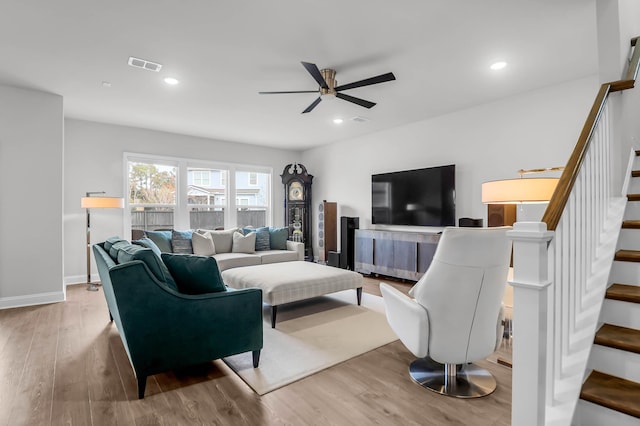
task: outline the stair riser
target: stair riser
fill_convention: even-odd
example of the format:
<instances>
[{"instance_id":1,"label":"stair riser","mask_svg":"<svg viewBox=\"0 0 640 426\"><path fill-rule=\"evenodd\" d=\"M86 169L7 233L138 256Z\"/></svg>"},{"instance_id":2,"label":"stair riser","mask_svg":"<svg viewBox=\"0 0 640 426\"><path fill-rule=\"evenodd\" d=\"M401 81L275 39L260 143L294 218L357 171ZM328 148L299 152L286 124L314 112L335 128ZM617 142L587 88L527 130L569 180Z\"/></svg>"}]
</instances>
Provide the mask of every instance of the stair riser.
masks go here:
<instances>
[{"instance_id":1,"label":"stair riser","mask_svg":"<svg viewBox=\"0 0 640 426\"><path fill-rule=\"evenodd\" d=\"M576 418L572 424L575 426L601 426L605 425L626 426L638 426L639 419L589 402L583 400L579 400L577 409Z\"/></svg>"},{"instance_id":2,"label":"stair riser","mask_svg":"<svg viewBox=\"0 0 640 426\"><path fill-rule=\"evenodd\" d=\"M600 316L600 322L629 328L640 329L640 305L638 304L615 300L605 299Z\"/></svg>"},{"instance_id":3,"label":"stair riser","mask_svg":"<svg viewBox=\"0 0 640 426\"><path fill-rule=\"evenodd\" d=\"M639 220L640 218L640 202L628 202L625 211L623 218L626 220Z\"/></svg>"},{"instance_id":4,"label":"stair riser","mask_svg":"<svg viewBox=\"0 0 640 426\"><path fill-rule=\"evenodd\" d=\"M594 343L590 356L588 364L588 370L593 369L635 382L640 382L640 354L630 352L600 345Z\"/></svg>"},{"instance_id":5,"label":"stair riser","mask_svg":"<svg viewBox=\"0 0 640 426\"><path fill-rule=\"evenodd\" d=\"M632 177L629 182L629 186L627 192L628 193L632 194L636 194L640 193L640 179L638 178L634 178ZM638 170L639 169L637 161L634 169Z\"/></svg>"},{"instance_id":6,"label":"stair riser","mask_svg":"<svg viewBox=\"0 0 640 426\"><path fill-rule=\"evenodd\" d=\"M622 229L620 233L617 245L617 249L634 250L640 250L640 229Z\"/></svg>"},{"instance_id":7,"label":"stair riser","mask_svg":"<svg viewBox=\"0 0 640 426\"><path fill-rule=\"evenodd\" d=\"M615 283L636 285L636 284L640 283L640 263L636 262L632 262L614 261L612 267L609 280L610 283Z\"/></svg>"}]
</instances>

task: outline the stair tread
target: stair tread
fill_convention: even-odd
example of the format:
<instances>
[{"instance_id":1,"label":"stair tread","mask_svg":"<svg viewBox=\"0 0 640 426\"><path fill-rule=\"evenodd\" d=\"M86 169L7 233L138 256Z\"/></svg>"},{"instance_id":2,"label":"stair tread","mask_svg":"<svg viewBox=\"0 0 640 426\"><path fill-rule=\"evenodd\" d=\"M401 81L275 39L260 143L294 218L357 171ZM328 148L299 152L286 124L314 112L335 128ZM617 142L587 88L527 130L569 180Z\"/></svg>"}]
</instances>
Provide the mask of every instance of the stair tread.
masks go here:
<instances>
[{"instance_id":1,"label":"stair tread","mask_svg":"<svg viewBox=\"0 0 640 426\"><path fill-rule=\"evenodd\" d=\"M640 201L640 194L628 194L627 197L628 201Z\"/></svg>"},{"instance_id":2,"label":"stair tread","mask_svg":"<svg viewBox=\"0 0 640 426\"><path fill-rule=\"evenodd\" d=\"M605 297L608 299L617 300L634 303L640 303L640 286L622 284L614 283L607 289Z\"/></svg>"},{"instance_id":3,"label":"stair tread","mask_svg":"<svg viewBox=\"0 0 640 426\"><path fill-rule=\"evenodd\" d=\"M636 156L640 156L640 150L635 150Z\"/></svg>"},{"instance_id":4,"label":"stair tread","mask_svg":"<svg viewBox=\"0 0 640 426\"><path fill-rule=\"evenodd\" d=\"M640 220L624 220L622 224L622 228L629 229L640 229Z\"/></svg>"},{"instance_id":5,"label":"stair tread","mask_svg":"<svg viewBox=\"0 0 640 426\"><path fill-rule=\"evenodd\" d=\"M640 250L627 250L621 249L623 250L618 250L615 255L615 260L619 261L640 262Z\"/></svg>"},{"instance_id":6,"label":"stair tread","mask_svg":"<svg viewBox=\"0 0 640 426\"><path fill-rule=\"evenodd\" d=\"M634 353L640 354L640 330L617 326L609 324L603 324L601 328L596 333L594 342L599 345L615 348Z\"/></svg>"},{"instance_id":7,"label":"stair tread","mask_svg":"<svg viewBox=\"0 0 640 426\"><path fill-rule=\"evenodd\" d=\"M587 401L618 411L640 419L640 383L627 380L594 370L583 384L580 398Z\"/></svg>"},{"instance_id":8,"label":"stair tread","mask_svg":"<svg viewBox=\"0 0 640 426\"><path fill-rule=\"evenodd\" d=\"M632 173L632 177L640 177L640 170L633 170Z\"/></svg>"}]
</instances>

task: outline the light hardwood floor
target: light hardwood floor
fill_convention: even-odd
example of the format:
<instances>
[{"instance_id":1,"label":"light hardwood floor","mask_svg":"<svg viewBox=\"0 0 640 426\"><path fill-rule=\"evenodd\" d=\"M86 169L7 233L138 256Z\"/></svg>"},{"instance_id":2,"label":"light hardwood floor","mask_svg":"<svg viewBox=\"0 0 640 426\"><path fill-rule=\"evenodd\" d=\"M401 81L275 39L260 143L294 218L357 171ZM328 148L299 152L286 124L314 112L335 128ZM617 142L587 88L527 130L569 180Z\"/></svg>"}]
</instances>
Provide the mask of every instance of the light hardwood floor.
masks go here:
<instances>
[{"instance_id":1,"label":"light hardwood floor","mask_svg":"<svg viewBox=\"0 0 640 426\"><path fill-rule=\"evenodd\" d=\"M260 397L256 394L220 360L187 370L164 373L149 377L145 399L137 400L136 381L116 329L109 319L102 291L89 293L82 284L67 288L67 301L62 303L4 310L0 310L0 425L259 425L509 425L511 409L511 370L494 362L484 361L477 363L493 372L499 386L492 395L481 399L465 400L437 395L413 383L408 375L408 366L414 357L399 341L394 342ZM378 280L366 278L365 291L379 295ZM411 284L396 282L394 286L406 292Z\"/></svg>"}]
</instances>

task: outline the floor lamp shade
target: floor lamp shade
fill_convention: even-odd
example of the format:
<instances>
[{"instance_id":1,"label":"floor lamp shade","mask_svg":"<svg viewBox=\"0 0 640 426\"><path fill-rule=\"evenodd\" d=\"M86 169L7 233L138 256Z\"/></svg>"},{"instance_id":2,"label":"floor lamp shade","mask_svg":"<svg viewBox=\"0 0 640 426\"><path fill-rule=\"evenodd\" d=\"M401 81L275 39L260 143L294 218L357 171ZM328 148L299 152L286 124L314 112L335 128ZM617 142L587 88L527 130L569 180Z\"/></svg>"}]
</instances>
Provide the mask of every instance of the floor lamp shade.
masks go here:
<instances>
[{"instance_id":1,"label":"floor lamp shade","mask_svg":"<svg viewBox=\"0 0 640 426\"><path fill-rule=\"evenodd\" d=\"M81 208L91 209L98 208L124 208L124 199L119 197L81 197Z\"/></svg>"},{"instance_id":2,"label":"floor lamp shade","mask_svg":"<svg viewBox=\"0 0 640 426\"><path fill-rule=\"evenodd\" d=\"M482 202L486 204L515 204L538 203L547 203L551 198L559 180L558 178L519 178L517 179L498 180L482 183Z\"/></svg>"}]
</instances>

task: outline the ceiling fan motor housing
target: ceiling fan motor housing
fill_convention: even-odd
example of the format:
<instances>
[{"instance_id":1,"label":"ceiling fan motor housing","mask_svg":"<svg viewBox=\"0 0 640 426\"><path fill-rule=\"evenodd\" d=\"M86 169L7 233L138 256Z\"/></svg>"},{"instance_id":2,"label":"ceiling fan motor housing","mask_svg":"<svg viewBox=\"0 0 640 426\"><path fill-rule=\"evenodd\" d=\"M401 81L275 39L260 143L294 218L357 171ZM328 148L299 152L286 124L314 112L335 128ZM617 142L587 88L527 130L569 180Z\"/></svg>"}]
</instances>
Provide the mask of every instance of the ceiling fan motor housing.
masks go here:
<instances>
[{"instance_id":1,"label":"ceiling fan motor housing","mask_svg":"<svg viewBox=\"0 0 640 426\"><path fill-rule=\"evenodd\" d=\"M321 87L320 88L320 93L322 97L327 95L335 97L336 93L335 88L337 86L337 82L335 79L336 71L332 69L321 69L320 72L326 83L328 87L326 89Z\"/></svg>"}]
</instances>

